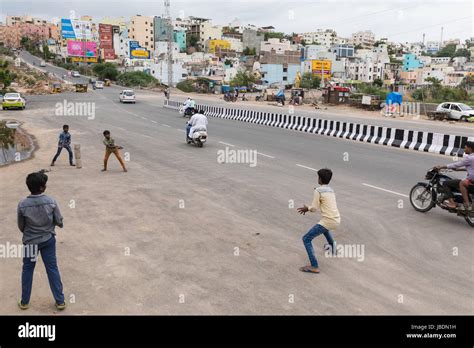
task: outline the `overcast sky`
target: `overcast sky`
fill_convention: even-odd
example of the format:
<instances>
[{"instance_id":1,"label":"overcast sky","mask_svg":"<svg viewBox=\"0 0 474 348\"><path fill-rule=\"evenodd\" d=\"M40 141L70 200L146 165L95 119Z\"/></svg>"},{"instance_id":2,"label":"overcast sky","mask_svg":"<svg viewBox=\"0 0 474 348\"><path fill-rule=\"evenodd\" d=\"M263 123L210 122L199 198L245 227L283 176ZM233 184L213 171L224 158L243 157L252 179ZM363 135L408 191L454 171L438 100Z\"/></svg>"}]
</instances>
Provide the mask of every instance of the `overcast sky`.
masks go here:
<instances>
[{"instance_id":1,"label":"overcast sky","mask_svg":"<svg viewBox=\"0 0 474 348\"><path fill-rule=\"evenodd\" d=\"M372 30L377 38L387 37L392 41L411 42L423 40L421 35L425 32L427 41L440 39L441 27L444 27L443 39L457 38L466 39L474 36L473 28L474 8L472 0L395 0L388 1L376 0L226 0L171 0L171 12L173 17L184 16L193 16L211 18L215 24L227 24L237 17L244 24L254 24L258 26L273 25L279 31L290 32L306 32L321 28L331 28L336 30L339 36L350 37L351 33L361 30ZM0 0L0 17L3 22L6 15L21 15L28 14L46 19L68 17L71 10L78 15L91 15L96 22L104 16L124 16L128 18L134 14L151 15L163 15L163 0Z\"/></svg>"}]
</instances>

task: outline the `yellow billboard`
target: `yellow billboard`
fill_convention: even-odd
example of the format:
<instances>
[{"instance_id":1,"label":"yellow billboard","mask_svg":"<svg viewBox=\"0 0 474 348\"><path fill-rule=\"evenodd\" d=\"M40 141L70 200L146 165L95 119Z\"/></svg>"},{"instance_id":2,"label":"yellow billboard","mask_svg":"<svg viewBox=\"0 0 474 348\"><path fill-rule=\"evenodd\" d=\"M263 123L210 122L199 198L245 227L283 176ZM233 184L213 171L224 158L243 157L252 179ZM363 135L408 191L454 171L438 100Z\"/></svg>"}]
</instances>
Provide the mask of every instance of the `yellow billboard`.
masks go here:
<instances>
[{"instance_id":1,"label":"yellow billboard","mask_svg":"<svg viewBox=\"0 0 474 348\"><path fill-rule=\"evenodd\" d=\"M312 73L319 76L324 75L324 78L328 78L331 77L331 61L329 60L312 60L311 64L312 68Z\"/></svg>"},{"instance_id":2,"label":"yellow billboard","mask_svg":"<svg viewBox=\"0 0 474 348\"><path fill-rule=\"evenodd\" d=\"M231 43L228 41L224 40L212 39L213 40L209 40L209 44L208 45L210 54L211 53L215 53L217 49L217 48L224 49L230 49L231 47Z\"/></svg>"},{"instance_id":3,"label":"yellow billboard","mask_svg":"<svg viewBox=\"0 0 474 348\"><path fill-rule=\"evenodd\" d=\"M96 57L87 57L85 58L87 63L96 63L98 62L98 58ZM84 57L70 57L71 61L74 62L84 62Z\"/></svg>"}]
</instances>

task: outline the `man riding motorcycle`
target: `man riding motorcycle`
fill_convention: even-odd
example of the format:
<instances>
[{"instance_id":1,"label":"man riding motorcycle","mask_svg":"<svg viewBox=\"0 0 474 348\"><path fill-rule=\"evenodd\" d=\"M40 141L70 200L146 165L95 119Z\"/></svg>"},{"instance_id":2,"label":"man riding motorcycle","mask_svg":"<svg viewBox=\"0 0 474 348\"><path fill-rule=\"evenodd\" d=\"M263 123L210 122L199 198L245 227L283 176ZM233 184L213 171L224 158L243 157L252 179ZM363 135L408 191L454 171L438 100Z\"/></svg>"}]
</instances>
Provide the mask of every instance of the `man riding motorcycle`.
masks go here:
<instances>
[{"instance_id":1,"label":"man riding motorcycle","mask_svg":"<svg viewBox=\"0 0 474 348\"><path fill-rule=\"evenodd\" d=\"M466 180L462 180L456 179L448 180L443 183L443 190L447 199L445 206L451 209L456 209L457 205L456 205L452 191L452 189L458 190L462 193L464 205L459 209L465 211L472 211L472 206L469 201L469 194L468 192L469 186L474 184L474 142L469 141L465 143L464 152L464 156L462 160L451 164L436 166L435 168L439 170L444 169L450 169L459 170L459 168L465 168L468 174Z\"/></svg>"},{"instance_id":2,"label":"man riding motorcycle","mask_svg":"<svg viewBox=\"0 0 474 348\"><path fill-rule=\"evenodd\" d=\"M187 123L186 132L188 138L192 138L193 133L198 130L202 130L207 131L207 127L208 123L207 117L204 114L204 110L199 110L196 114L195 113Z\"/></svg>"},{"instance_id":3,"label":"man riding motorcycle","mask_svg":"<svg viewBox=\"0 0 474 348\"><path fill-rule=\"evenodd\" d=\"M187 110L189 109L191 110L195 108L195 102L192 98L188 97L186 101L183 104L183 108L185 116L187 114Z\"/></svg>"}]
</instances>

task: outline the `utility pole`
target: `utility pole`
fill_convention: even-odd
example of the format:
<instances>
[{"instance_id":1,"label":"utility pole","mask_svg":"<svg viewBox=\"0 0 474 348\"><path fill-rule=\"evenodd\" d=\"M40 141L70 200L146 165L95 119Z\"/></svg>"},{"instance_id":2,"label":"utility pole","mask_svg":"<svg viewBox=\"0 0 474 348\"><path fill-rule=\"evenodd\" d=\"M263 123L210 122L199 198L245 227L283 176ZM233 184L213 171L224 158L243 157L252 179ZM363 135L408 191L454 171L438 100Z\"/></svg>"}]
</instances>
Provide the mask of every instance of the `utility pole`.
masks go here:
<instances>
[{"instance_id":1,"label":"utility pole","mask_svg":"<svg viewBox=\"0 0 474 348\"><path fill-rule=\"evenodd\" d=\"M173 44L174 40L173 36L174 30L170 10L170 0L164 0L165 12L165 20L167 31L168 50L167 55L168 77L168 88L167 99L169 99L171 88L173 85Z\"/></svg>"},{"instance_id":2,"label":"utility pole","mask_svg":"<svg viewBox=\"0 0 474 348\"><path fill-rule=\"evenodd\" d=\"M440 45L440 50L443 46L443 32L444 28L442 27L441 26L441 30Z\"/></svg>"}]
</instances>

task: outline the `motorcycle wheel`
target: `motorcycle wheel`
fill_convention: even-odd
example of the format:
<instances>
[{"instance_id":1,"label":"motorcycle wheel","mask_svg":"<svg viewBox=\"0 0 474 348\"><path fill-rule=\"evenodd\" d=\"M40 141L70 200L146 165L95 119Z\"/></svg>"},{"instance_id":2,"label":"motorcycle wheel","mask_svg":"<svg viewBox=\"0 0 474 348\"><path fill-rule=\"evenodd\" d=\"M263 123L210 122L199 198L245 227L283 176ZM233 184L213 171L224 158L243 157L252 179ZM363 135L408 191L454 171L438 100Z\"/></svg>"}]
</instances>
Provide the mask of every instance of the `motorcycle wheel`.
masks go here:
<instances>
[{"instance_id":1,"label":"motorcycle wheel","mask_svg":"<svg viewBox=\"0 0 474 348\"><path fill-rule=\"evenodd\" d=\"M427 184L417 184L411 189L409 197L411 204L416 211L425 213L432 209L435 205L435 201L434 201L432 192L429 190L427 190Z\"/></svg>"}]
</instances>

